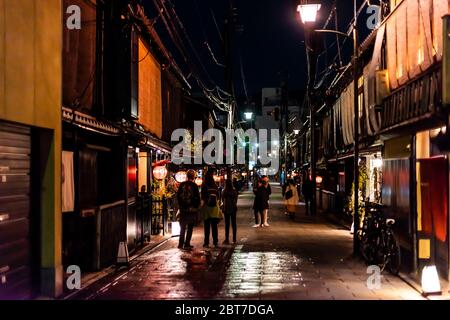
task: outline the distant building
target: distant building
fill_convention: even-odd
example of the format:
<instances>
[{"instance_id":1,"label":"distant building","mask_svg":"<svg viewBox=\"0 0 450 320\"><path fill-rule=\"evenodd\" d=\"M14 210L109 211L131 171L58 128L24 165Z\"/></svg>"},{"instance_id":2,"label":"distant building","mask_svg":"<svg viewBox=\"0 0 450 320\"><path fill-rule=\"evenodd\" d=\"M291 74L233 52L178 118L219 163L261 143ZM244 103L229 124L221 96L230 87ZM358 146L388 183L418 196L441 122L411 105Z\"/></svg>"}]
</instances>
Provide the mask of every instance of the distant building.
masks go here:
<instances>
[{"instance_id":1,"label":"distant building","mask_svg":"<svg viewBox=\"0 0 450 320\"><path fill-rule=\"evenodd\" d=\"M262 98L260 112L257 112L257 115L255 119L255 127L257 130L264 129L270 130L268 132L267 140L265 141L260 140L259 144L267 143L270 147L272 144L280 146L283 143L279 141L283 135L285 130L285 121L282 112L282 88L263 88L261 94ZM300 111L300 107L297 100L290 97L288 99L288 112L289 122L298 117ZM271 135L271 129L279 129L279 137L276 141ZM270 172L262 167L261 174L275 175L278 172ZM275 150L280 153L281 147Z\"/></svg>"}]
</instances>

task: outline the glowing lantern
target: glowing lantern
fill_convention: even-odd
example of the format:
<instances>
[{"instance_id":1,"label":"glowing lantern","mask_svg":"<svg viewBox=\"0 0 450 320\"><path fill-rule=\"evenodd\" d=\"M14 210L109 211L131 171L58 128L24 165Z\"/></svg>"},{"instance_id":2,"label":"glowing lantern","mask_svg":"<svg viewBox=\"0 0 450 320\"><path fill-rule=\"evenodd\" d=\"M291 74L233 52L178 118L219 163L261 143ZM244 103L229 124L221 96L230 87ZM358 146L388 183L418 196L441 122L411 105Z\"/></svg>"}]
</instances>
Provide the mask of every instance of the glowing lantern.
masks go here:
<instances>
[{"instance_id":1,"label":"glowing lantern","mask_svg":"<svg viewBox=\"0 0 450 320\"><path fill-rule=\"evenodd\" d=\"M172 235L173 237L181 235L180 234L180 223L178 221L174 221L170 224L172 224Z\"/></svg>"},{"instance_id":2,"label":"glowing lantern","mask_svg":"<svg viewBox=\"0 0 450 320\"><path fill-rule=\"evenodd\" d=\"M214 181L216 182L220 182L221 181L221 177L217 175L214 175Z\"/></svg>"},{"instance_id":3,"label":"glowing lantern","mask_svg":"<svg viewBox=\"0 0 450 320\"><path fill-rule=\"evenodd\" d=\"M426 266L423 268L422 275L422 291L424 295L435 294L440 294L441 290L439 278L436 266L432 265L434 266Z\"/></svg>"},{"instance_id":4,"label":"glowing lantern","mask_svg":"<svg viewBox=\"0 0 450 320\"><path fill-rule=\"evenodd\" d=\"M195 182L197 186L201 187L203 183L203 179L201 178L196 178Z\"/></svg>"},{"instance_id":5,"label":"glowing lantern","mask_svg":"<svg viewBox=\"0 0 450 320\"><path fill-rule=\"evenodd\" d=\"M381 168L383 163L382 160L383 159L377 158L375 159L373 159L372 162L372 166L375 168L379 169Z\"/></svg>"},{"instance_id":6,"label":"glowing lantern","mask_svg":"<svg viewBox=\"0 0 450 320\"><path fill-rule=\"evenodd\" d=\"M161 180L165 179L168 173L168 171L165 166L158 166L153 169L153 175L157 180Z\"/></svg>"},{"instance_id":7,"label":"glowing lantern","mask_svg":"<svg viewBox=\"0 0 450 320\"><path fill-rule=\"evenodd\" d=\"M312 23L316 21L318 11L320 10L321 6L320 4L305 4L303 5L299 5L297 9L297 10L300 14L301 19L303 23Z\"/></svg>"},{"instance_id":8,"label":"glowing lantern","mask_svg":"<svg viewBox=\"0 0 450 320\"><path fill-rule=\"evenodd\" d=\"M316 182L317 184L321 184L323 182L323 178L321 176L317 176L316 178Z\"/></svg>"},{"instance_id":9,"label":"glowing lantern","mask_svg":"<svg viewBox=\"0 0 450 320\"><path fill-rule=\"evenodd\" d=\"M182 183L186 181L187 181L187 172L185 171L180 171L175 174L175 179L178 183Z\"/></svg>"}]
</instances>

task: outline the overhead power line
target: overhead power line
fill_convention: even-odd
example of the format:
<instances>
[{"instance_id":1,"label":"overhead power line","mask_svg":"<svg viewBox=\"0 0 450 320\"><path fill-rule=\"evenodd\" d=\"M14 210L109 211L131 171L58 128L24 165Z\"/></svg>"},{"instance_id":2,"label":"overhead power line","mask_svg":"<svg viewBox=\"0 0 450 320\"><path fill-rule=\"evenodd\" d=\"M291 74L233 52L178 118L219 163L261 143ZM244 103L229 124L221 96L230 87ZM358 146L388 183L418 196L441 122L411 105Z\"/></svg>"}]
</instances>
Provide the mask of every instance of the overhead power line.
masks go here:
<instances>
[{"instance_id":1,"label":"overhead power line","mask_svg":"<svg viewBox=\"0 0 450 320\"><path fill-rule=\"evenodd\" d=\"M162 12L161 17L164 22L164 26L167 30L172 41L182 56L186 64L190 70L190 75L194 78L206 97L219 109L224 111L228 111L233 101L230 94L219 88L210 75L203 63L185 27L176 12L173 4L168 0L153 0L154 5L159 12ZM208 88L201 79L202 72L205 75L208 81L212 85L213 89ZM227 96L224 99L221 95L221 93Z\"/></svg>"}]
</instances>

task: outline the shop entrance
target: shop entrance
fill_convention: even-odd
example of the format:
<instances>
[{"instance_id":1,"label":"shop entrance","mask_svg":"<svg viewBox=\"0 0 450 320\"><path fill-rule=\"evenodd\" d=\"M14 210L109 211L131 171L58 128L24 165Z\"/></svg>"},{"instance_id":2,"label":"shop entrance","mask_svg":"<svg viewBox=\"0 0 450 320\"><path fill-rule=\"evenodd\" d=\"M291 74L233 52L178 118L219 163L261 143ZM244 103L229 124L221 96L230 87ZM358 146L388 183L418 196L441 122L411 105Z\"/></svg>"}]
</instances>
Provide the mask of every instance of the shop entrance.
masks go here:
<instances>
[{"instance_id":1,"label":"shop entrance","mask_svg":"<svg viewBox=\"0 0 450 320\"><path fill-rule=\"evenodd\" d=\"M447 171L448 172L447 160L443 155L431 158L418 160L417 180L420 187L418 190L418 203L421 204L418 208L419 253L419 259L421 259L436 265L442 277L448 278L448 261L449 257L448 248L448 185ZM423 250L426 245L430 250Z\"/></svg>"}]
</instances>

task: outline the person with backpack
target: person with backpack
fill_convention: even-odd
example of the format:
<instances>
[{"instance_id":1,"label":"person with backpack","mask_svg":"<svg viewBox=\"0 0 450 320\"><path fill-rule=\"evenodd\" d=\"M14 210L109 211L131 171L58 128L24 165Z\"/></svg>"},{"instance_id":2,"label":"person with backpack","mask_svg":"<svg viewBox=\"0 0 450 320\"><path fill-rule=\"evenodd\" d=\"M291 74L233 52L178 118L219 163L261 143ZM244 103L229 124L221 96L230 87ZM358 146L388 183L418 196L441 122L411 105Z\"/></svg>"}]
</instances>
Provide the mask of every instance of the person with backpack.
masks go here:
<instances>
[{"instance_id":1,"label":"person with backpack","mask_svg":"<svg viewBox=\"0 0 450 320\"><path fill-rule=\"evenodd\" d=\"M268 218L269 200L271 193L271 188L267 177L265 176L261 179L261 183L255 192L254 209L260 216L260 227L269 227Z\"/></svg>"},{"instance_id":2,"label":"person with backpack","mask_svg":"<svg viewBox=\"0 0 450 320\"><path fill-rule=\"evenodd\" d=\"M200 194L198 186L194 182L197 173L193 170L189 170L187 173L187 181L180 184L177 193L177 199L180 212L179 218L180 226L180 235L178 248L183 249L191 249L194 247L190 245L194 226L197 222L198 209L200 205Z\"/></svg>"},{"instance_id":3,"label":"person with backpack","mask_svg":"<svg viewBox=\"0 0 450 320\"><path fill-rule=\"evenodd\" d=\"M227 178L225 188L222 195L223 206L223 210L225 218L225 239L224 244L229 244L229 238L230 224L231 224L233 235L233 243L237 243L237 222L236 224L237 207L238 193L233 186L232 180Z\"/></svg>"},{"instance_id":4,"label":"person with backpack","mask_svg":"<svg viewBox=\"0 0 450 320\"><path fill-rule=\"evenodd\" d=\"M204 243L203 248L209 248L210 233L212 233L213 243L216 248L218 247L218 224L222 218L222 214L219 205L219 199L220 199L218 186L214 180L214 170L208 170L205 177L201 190L201 198L204 203L202 210L204 221Z\"/></svg>"},{"instance_id":5,"label":"person with backpack","mask_svg":"<svg viewBox=\"0 0 450 320\"><path fill-rule=\"evenodd\" d=\"M296 210L299 200L297 189L297 188L293 179L288 179L287 184L284 194L285 204L287 215L292 219L294 219Z\"/></svg>"}]
</instances>

